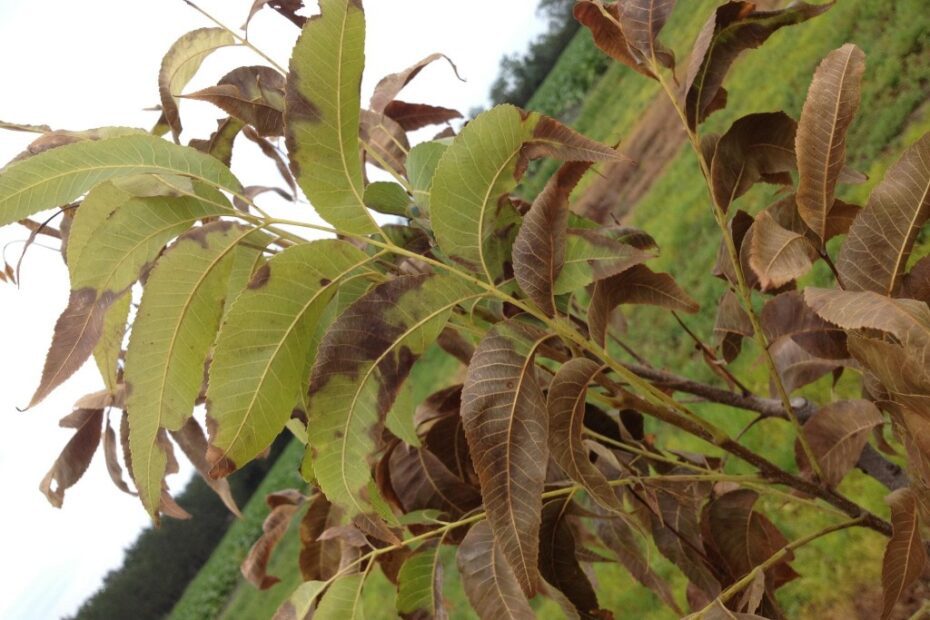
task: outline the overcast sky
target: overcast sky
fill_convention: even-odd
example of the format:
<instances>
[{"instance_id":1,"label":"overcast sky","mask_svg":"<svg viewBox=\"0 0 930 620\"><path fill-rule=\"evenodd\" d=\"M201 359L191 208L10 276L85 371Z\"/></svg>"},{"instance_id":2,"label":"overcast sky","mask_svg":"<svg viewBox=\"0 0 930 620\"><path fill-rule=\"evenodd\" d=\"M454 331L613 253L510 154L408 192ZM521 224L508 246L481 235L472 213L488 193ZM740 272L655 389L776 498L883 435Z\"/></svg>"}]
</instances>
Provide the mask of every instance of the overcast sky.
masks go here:
<instances>
[{"instance_id":1,"label":"overcast sky","mask_svg":"<svg viewBox=\"0 0 930 620\"><path fill-rule=\"evenodd\" d=\"M56 426L78 397L103 387L92 363L88 364L41 405L23 414L15 409L28 401L37 384L55 320L67 303L67 271L57 252L33 246L23 264L21 288L0 284L0 345L0 480L3 484L0 534L4 558L0 565L0 618L37 620L71 614L99 585L104 574L121 563L123 550L149 522L139 500L119 492L109 480L100 451L82 480L67 492L62 510L52 509L37 486L73 432ZM156 115L142 110L157 103L156 75L163 55L172 42L188 30L213 25L180 0L0 0L0 72L4 83L0 106L1 121L49 125L57 129L78 129L116 125L150 128ZM466 111L484 104L501 55L521 49L546 26L535 15L536 0L365 0L368 27L363 102L381 75L401 69L438 50L453 58L466 82L459 82L445 64L434 63L403 93L404 100L437 104ZM252 22L250 40L284 66L298 30L272 11L262 11ZM263 63L247 49L225 49L208 59L188 91L210 86L236 65ZM184 140L208 135L221 112L206 103L186 102L180 107L185 129ZM202 0L202 6L232 28L242 24L252 0ZM248 154L233 161L233 168L246 185L276 183L272 168ZM0 230L0 243L7 261L15 264L27 235L20 226ZM15 156L35 135L0 131L0 165ZM177 493L191 472L189 466L168 482Z\"/></svg>"}]
</instances>

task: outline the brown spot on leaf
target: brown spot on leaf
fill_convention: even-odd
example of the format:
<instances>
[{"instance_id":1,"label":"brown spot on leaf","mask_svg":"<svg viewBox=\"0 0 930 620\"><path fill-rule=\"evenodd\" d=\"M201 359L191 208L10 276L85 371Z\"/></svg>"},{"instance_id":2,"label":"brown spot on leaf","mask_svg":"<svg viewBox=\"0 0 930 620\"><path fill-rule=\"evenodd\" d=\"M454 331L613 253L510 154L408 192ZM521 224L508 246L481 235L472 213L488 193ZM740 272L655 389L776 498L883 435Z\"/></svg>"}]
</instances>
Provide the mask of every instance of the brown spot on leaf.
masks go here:
<instances>
[{"instance_id":1,"label":"brown spot on leaf","mask_svg":"<svg viewBox=\"0 0 930 620\"><path fill-rule=\"evenodd\" d=\"M248 289L253 290L261 288L266 285L270 276L270 267L268 263L266 263L259 268L252 277L248 285Z\"/></svg>"},{"instance_id":2,"label":"brown spot on leaf","mask_svg":"<svg viewBox=\"0 0 930 620\"><path fill-rule=\"evenodd\" d=\"M207 451L207 461L213 465L208 474L210 478L215 479L224 478L237 470L237 465L226 455L224 451L212 445L210 445Z\"/></svg>"},{"instance_id":3,"label":"brown spot on leaf","mask_svg":"<svg viewBox=\"0 0 930 620\"><path fill-rule=\"evenodd\" d=\"M333 281L327 278L321 278L319 282L320 282L320 285L325 287L326 286L330 285Z\"/></svg>"}]
</instances>

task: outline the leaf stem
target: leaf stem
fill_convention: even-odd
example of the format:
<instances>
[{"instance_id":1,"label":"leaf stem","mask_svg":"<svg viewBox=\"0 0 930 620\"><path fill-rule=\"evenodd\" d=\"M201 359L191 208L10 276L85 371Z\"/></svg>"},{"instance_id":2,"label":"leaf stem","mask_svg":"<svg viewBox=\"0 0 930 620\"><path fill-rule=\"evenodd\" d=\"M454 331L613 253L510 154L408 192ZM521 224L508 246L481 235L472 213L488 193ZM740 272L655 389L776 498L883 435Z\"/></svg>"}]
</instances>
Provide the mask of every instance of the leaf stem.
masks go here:
<instances>
[{"instance_id":1,"label":"leaf stem","mask_svg":"<svg viewBox=\"0 0 930 620\"><path fill-rule=\"evenodd\" d=\"M268 55L253 44L246 38L240 35L203 9L191 0L181 0L203 15L208 19L231 35L242 45L246 46L269 63L273 67L286 76L289 72Z\"/></svg>"}]
</instances>

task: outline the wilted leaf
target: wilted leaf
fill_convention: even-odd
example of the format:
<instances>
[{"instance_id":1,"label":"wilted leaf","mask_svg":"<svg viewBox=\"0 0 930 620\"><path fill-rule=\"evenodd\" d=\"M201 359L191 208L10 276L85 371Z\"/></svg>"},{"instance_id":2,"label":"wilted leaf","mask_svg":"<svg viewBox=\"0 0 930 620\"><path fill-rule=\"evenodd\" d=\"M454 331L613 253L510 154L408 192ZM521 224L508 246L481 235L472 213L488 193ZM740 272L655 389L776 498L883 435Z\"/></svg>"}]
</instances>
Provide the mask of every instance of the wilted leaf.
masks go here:
<instances>
[{"instance_id":1,"label":"wilted leaf","mask_svg":"<svg viewBox=\"0 0 930 620\"><path fill-rule=\"evenodd\" d=\"M470 450L479 478L489 523L502 555L514 570L514 576L525 594L532 597L538 586L538 533L541 509L541 498L548 460L546 403L536 376L534 359L538 346L549 337L517 319L511 319L492 328L479 345L469 367L462 395L462 417Z\"/></svg>"},{"instance_id":2,"label":"wilted leaf","mask_svg":"<svg viewBox=\"0 0 930 620\"><path fill-rule=\"evenodd\" d=\"M787 229L778 224L766 210L756 218L749 253L749 263L756 275L763 290L777 289L795 280L810 271L817 256L817 250L807 237Z\"/></svg>"},{"instance_id":3,"label":"wilted leaf","mask_svg":"<svg viewBox=\"0 0 930 620\"><path fill-rule=\"evenodd\" d=\"M204 481L211 487L230 512L238 517L242 516L232 494L228 480L224 479L215 480L208 475L210 468L206 458L208 443L203 430L197 421L191 416L180 429L171 431L172 437L190 461Z\"/></svg>"},{"instance_id":4,"label":"wilted leaf","mask_svg":"<svg viewBox=\"0 0 930 620\"><path fill-rule=\"evenodd\" d=\"M752 337L754 333L752 323L738 298L732 290L727 288L719 304L714 329L714 333L719 343L724 360L728 363L732 363L738 356L740 352L743 338Z\"/></svg>"},{"instance_id":5,"label":"wilted leaf","mask_svg":"<svg viewBox=\"0 0 930 620\"><path fill-rule=\"evenodd\" d=\"M398 575L397 612L403 615L424 612L436 620L442 620L447 617L442 601L442 564L439 553L441 548L440 544L426 544L408 557L401 567Z\"/></svg>"},{"instance_id":6,"label":"wilted leaf","mask_svg":"<svg viewBox=\"0 0 930 620\"><path fill-rule=\"evenodd\" d=\"M691 129L695 129L708 115L726 106L726 91L722 86L727 73L734 60L743 51L759 47L776 31L784 26L801 23L828 10L833 3L814 5L799 1L784 9L772 11L756 11L754 3L741 1L730 1L715 10L703 27L694 44L684 84L687 119Z\"/></svg>"},{"instance_id":7,"label":"wilted leaf","mask_svg":"<svg viewBox=\"0 0 930 620\"><path fill-rule=\"evenodd\" d=\"M529 160L546 155L568 161L622 160L622 156L612 149L588 139L552 119L533 113L526 114L514 106L500 105L482 114L466 126L444 153L437 166L431 187L430 208L431 222L440 248L448 255L482 274L489 281L493 281L503 273L503 261L509 258L509 248L502 242L498 231L510 215L502 209L509 202L500 200L512 191L521 177Z\"/></svg>"},{"instance_id":8,"label":"wilted leaf","mask_svg":"<svg viewBox=\"0 0 930 620\"><path fill-rule=\"evenodd\" d=\"M313 343L314 332L327 304L344 278L360 271L371 258L350 244L336 240L319 240L289 248L273 257L255 274L247 289L242 292L228 313L217 338L209 378L207 414L211 448L208 457L212 465L211 476L218 477L228 475L263 451L283 428L295 405L302 400L310 365L315 354ZM263 326L256 332L255 325Z\"/></svg>"},{"instance_id":9,"label":"wilted leaf","mask_svg":"<svg viewBox=\"0 0 930 620\"><path fill-rule=\"evenodd\" d=\"M252 126L262 136L282 136L284 131L284 123L283 119L285 78L274 69L264 66L241 66L226 74L215 86L206 88L184 96L186 98L210 102L234 117Z\"/></svg>"},{"instance_id":10,"label":"wilted leaf","mask_svg":"<svg viewBox=\"0 0 930 620\"><path fill-rule=\"evenodd\" d=\"M252 546L241 565L241 571L244 578L257 588L264 590L274 585L281 580L277 577L267 573L268 565L273 551L288 529L292 519L299 507L298 503L281 502L273 506L271 511L265 519L262 526L262 535Z\"/></svg>"},{"instance_id":11,"label":"wilted leaf","mask_svg":"<svg viewBox=\"0 0 930 620\"><path fill-rule=\"evenodd\" d=\"M817 460L823 475L822 481L831 486L837 486L846 474L855 466L873 428L883 423L881 414L873 403L865 400L834 401L818 410L803 426L803 433ZM810 467L800 443L796 443L795 452L797 461L803 471Z\"/></svg>"},{"instance_id":12,"label":"wilted leaf","mask_svg":"<svg viewBox=\"0 0 930 620\"><path fill-rule=\"evenodd\" d=\"M201 152L209 155L217 159L228 167L231 163L233 146L235 139L245 126L244 122L232 117L217 120L217 129L206 139L190 139L189 146Z\"/></svg>"},{"instance_id":13,"label":"wilted leaf","mask_svg":"<svg viewBox=\"0 0 930 620\"><path fill-rule=\"evenodd\" d=\"M0 226L9 224L41 211L69 203L96 185L112 178L142 174L174 174L188 176L212 186L238 192L242 187L229 170L220 162L193 149L178 146L156 137L145 135L132 135L96 141L87 141L63 146L9 166L0 174Z\"/></svg>"},{"instance_id":14,"label":"wilted leaf","mask_svg":"<svg viewBox=\"0 0 930 620\"><path fill-rule=\"evenodd\" d=\"M202 386L204 362L219 326L230 268L232 250L254 231L226 222L215 222L188 232L160 259L147 281L137 317L134 322L127 352L125 375L130 432L130 444L133 455L135 481L144 505L154 517L166 466L165 457L158 444L160 430L179 431L189 419Z\"/></svg>"},{"instance_id":15,"label":"wilted leaf","mask_svg":"<svg viewBox=\"0 0 930 620\"><path fill-rule=\"evenodd\" d=\"M626 36L633 53L648 61L652 59L665 67L674 68L675 61L673 52L660 43L657 39L659 33L674 8L675 0L631 0L620 4L620 23L623 32Z\"/></svg>"},{"instance_id":16,"label":"wilted leaf","mask_svg":"<svg viewBox=\"0 0 930 620\"><path fill-rule=\"evenodd\" d=\"M300 533L301 548L299 558L299 565L303 579L308 581L317 580L327 580L334 576L339 569L341 556L340 544L338 540L321 540L320 536L327 530L339 524L340 512L329 503L325 496L319 494L312 500L300 524Z\"/></svg>"},{"instance_id":17,"label":"wilted leaf","mask_svg":"<svg viewBox=\"0 0 930 620\"><path fill-rule=\"evenodd\" d=\"M286 18L299 28L303 27L307 20L307 18L296 13L304 7L302 0L255 0L253 3L246 21L241 28L246 31L250 23L255 14L265 6L268 6ZM299 614L296 618L302 618L304 614Z\"/></svg>"},{"instance_id":18,"label":"wilted leaf","mask_svg":"<svg viewBox=\"0 0 930 620\"><path fill-rule=\"evenodd\" d=\"M588 311L588 324L592 339L603 345L606 339L606 329L610 314L619 304L646 304L691 313L698 312L699 306L686 292L681 289L669 274L653 272L643 265L636 265L621 273L596 283Z\"/></svg>"},{"instance_id":19,"label":"wilted leaf","mask_svg":"<svg viewBox=\"0 0 930 620\"><path fill-rule=\"evenodd\" d=\"M759 495L755 492L744 488L726 493L706 506L703 526L724 565L720 567L727 572L732 583L750 572L788 544L788 540L780 532L765 516L752 509ZM798 576L788 563L794 557L790 552L784 559L765 571L767 588L771 592Z\"/></svg>"},{"instance_id":20,"label":"wilted leaf","mask_svg":"<svg viewBox=\"0 0 930 620\"><path fill-rule=\"evenodd\" d=\"M116 438L116 434L110 424L108 417L105 424L104 444L104 451L107 469L110 478L119 489L124 492L131 495L136 495L129 488L123 478L122 469L119 462Z\"/></svg>"},{"instance_id":21,"label":"wilted leaf","mask_svg":"<svg viewBox=\"0 0 930 620\"><path fill-rule=\"evenodd\" d=\"M902 157L889 169L881 183L873 190L867 206L859 212L849 230L849 234L839 254L836 265L844 287L849 290L869 290L889 296L898 291L918 232L930 216L930 134L926 134L906 151Z\"/></svg>"},{"instance_id":22,"label":"wilted leaf","mask_svg":"<svg viewBox=\"0 0 930 620\"><path fill-rule=\"evenodd\" d=\"M471 528L459 547L457 554L457 561L464 589L470 603L481 618L505 618L515 620L531 620L536 617L525 597L510 565L496 542L490 527L486 521L480 521Z\"/></svg>"},{"instance_id":23,"label":"wilted leaf","mask_svg":"<svg viewBox=\"0 0 930 620\"><path fill-rule=\"evenodd\" d=\"M604 4L599 0L580 0L574 5L573 14L575 19L590 30L596 44L603 52L615 60L624 64L636 71L649 77L655 77L651 70L642 63L642 59L637 57L631 48L631 41L626 37L621 25L621 13L624 8L620 3ZM649 37L648 29L646 33L637 32L638 41L642 42L644 36Z\"/></svg>"},{"instance_id":24,"label":"wilted leaf","mask_svg":"<svg viewBox=\"0 0 930 620\"><path fill-rule=\"evenodd\" d=\"M384 115L392 119L407 132L414 131L430 125L447 123L463 116L459 111L443 107L425 104L411 103L393 99L384 109Z\"/></svg>"},{"instance_id":25,"label":"wilted leaf","mask_svg":"<svg viewBox=\"0 0 930 620\"><path fill-rule=\"evenodd\" d=\"M514 275L520 286L535 304L549 316L553 316L555 312L553 288L564 263L570 194L590 166L589 162L570 162L562 166L535 200L524 220L515 240L512 251Z\"/></svg>"},{"instance_id":26,"label":"wilted leaf","mask_svg":"<svg viewBox=\"0 0 930 620\"><path fill-rule=\"evenodd\" d=\"M581 568L576 557L576 542L570 526L565 517L566 506L564 501L551 501L543 507L542 518L539 535L540 543L539 569L542 577L550 584L559 590L571 603L581 618L586 620L600 617L597 613L599 608L597 596L587 576Z\"/></svg>"},{"instance_id":27,"label":"wilted leaf","mask_svg":"<svg viewBox=\"0 0 930 620\"><path fill-rule=\"evenodd\" d=\"M375 87L370 103L370 109L377 113L384 113L387 107L407 84L411 81L427 66L433 62L442 59L446 60L458 76L457 70L453 62L443 54L434 53L422 59L413 65L399 72L388 75L381 79Z\"/></svg>"},{"instance_id":28,"label":"wilted leaf","mask_svg":"<svg viewBox=\"0 0 930 620\"><path fill-rule=\"evenodd\" d=\"M926 550L920 535L916 497L912 489L904 488L893 492L885 498L891 509L892 535L886 548L883 560L882 579L883 599L882 620L889 618L893 612L895 604L907 587L921 576L927 560Z\"/></svg>"},{"instance_id":29,"label":"wilted leaf","mask_svg":"<svg viewBox=\"0 0 930 620\"><path fill-rule=\"evenodd\" d=\"M348 233L363 234L374 232L378 227L365 207L363 199L364 186L359 148L360 86L364 60L365 19L361 2L354 0L320 0L321 15L307 21L293 51L287 83L285 108L286 140L292 170L304 192L321 217L334 226Z\"/></svg>"},{"instance_id":30,"label":"wilted leaf","mask_svg":"<svg viewBox=\"0 0 930 620\"><path fill-rule=\"evenodd\" d=\"M76 483L87 469L100 441L103 418L103 410L79 409L62 420L62 425L76 429L75 433L66 445L40 484L40 489L52 505L58 508L62 507L65 491ZM51 488L54 482L55 488Z\"/></svg>"},{"instance_id":31,"label":"wilted leaf","mask_svg":"<svg viewBox=\"0 0 930 620\"><path fill-rule=\"evenodd\" d=\"M858 109L861 89L861 81L865 68L865 55L856 45L848 43L827 56L817 68L804 105L798 127L796 147L799 177L797 195L798 209L802 218L819 239L825 240L827 227L826 220L834 202L835 188L845 163L846 153L846 133Z\"/></svg>"},{"instance_id":32,"label":"wilted leaf","mask_svg":"<svg viewBox=\"0 0 930 620\"><path fill-rule=\"evenodd\" d=\"M216 50L222 47L235 45L236 41L232 34L223 28L203 28L183 34L171 47L164 57L159 71L158 84L163 115L176 141L182 130L178 107L179 98L183 89L198 71L204 59Z\"/></svg>"},{"instance_id":33,"label":"wilted leaf","mask_svg":"<svg viewBox=\"0 0 930 620\"><path fill-rule=\"evenodd\" d=\"M718 141L711 166L711 182L715 203L726 212L733 201L747 192L757 182L774 178L796 168L794 148L797 123L783 112L751 114L738 119ZM790 185L790 175L786 179Z\"/></svg>"},{"instance_id":34,"label":"wilted leaf","mask_svg":"<svg viewBox=\"0 0 930 620\"><path fill-rule=\"evenodd\" d=\"M405 381L413 363L438 336L455 306L482 293L451 276L402 276L375 287L345 310L330 327L321 343L312 371L308 406L310 450L318 483L329 500L346 509L350 516L365 512L367 503L363 497L371 479L369 460L380 443L380 429L401 385Z\"/></svg>"},{"instance_id":35,"label":"wilted leaf","mask_svg":"<svg viewBox=\"0 0 930 620\"><path fill-rule=\"evenodd\" d=\"M549 435L549 450L553 459L571 479L584 486L594 500L607 509L613 511L622 511L622 504L604 476L591 462L582 435L588 385L602 368L600 364L585 358L575 358L561 366L550 384L548 393ZM552 584L559 585L550 578L545 577Z\"/></svg>"}]
</instances>

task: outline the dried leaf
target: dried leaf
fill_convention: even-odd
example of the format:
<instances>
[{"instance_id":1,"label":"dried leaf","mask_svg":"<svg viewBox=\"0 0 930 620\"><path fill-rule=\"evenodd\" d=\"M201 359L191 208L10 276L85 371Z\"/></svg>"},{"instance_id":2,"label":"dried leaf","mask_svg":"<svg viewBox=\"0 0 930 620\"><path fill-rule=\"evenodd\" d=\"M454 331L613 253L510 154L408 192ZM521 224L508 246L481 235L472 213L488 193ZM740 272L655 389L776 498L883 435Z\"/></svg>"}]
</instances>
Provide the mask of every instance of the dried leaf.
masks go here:
<instances>
[{"instance_id":1,"label":"dried leaf","mask_svg":"<svg viewBox=\"0 0 930 620\"><path fill-rule=\"evenodd\" d=\"M302 0L255 0L251 8L248 17L240 29L247 30L250 23L255 14L265 6L268 6L286 18L299 28L303 27L307 20L307 18L296 13L304 7Z\"/></svg>"},{"instance_id":2,"label":"dried leaf","mask_svg":"<svg viewBox=\"0 0 930 620\"><path fill-rule=\"evenodd\" d=\"M462 118L462 114L456 110L432 105L406 102L398 100L393 100L384 108L384 115L392 119L407 132L414 131L430 125L447 123L458 118Z\"/></svg>"},{"instance_id":3,"label":"dried leaf","mask_svg":"<svg viewBox=\"0 0 930 620\"><path fill-rule=\"evenodd\" d=\"M208 443L203 430L197 421L192 417L178 430L169 433L190 461L205 482L211 487L231 513L238 517L242 516L232 494L228 479L214 479L209 476L210 467L206 458Z\"/></svg>"},{"instance_id":4,"label":"dried leaf","mask_svg":"<svg viewBox=\"0 0 930 620\"><path fill-rule=\"evenodd\" d=\"M796 2L784 9L772 11L756 11L753 2L730 1L715 10L703 27L694 44L684 84L687 120L693 131L709 114L726 106L726 91L722 86L727 73L734 60L743 51L759 47L776 31L784 26L801 23L828 10L834 4L811 5L805 2Z\"/></svg>"},{"instance_id":5,"label":"dried leaf","mask_svg":"<svg viewBox=\"0 0 930 620\"><path fill-rule=\"evenodd\" d=\"M618 512L623 510L622 504L602 473L592 464L583 441L583 424L586 410L585 401L588 385L602 368L600 364L585 358L574 358L560 367L549 387L548 393L549 431L549 450L553 459L571 479L585 487L595 501L608 510ZM549 582L558 586L551 578L546 577Z\"/></svg>"},{"instance_id":6,"label":"dried leaf","mask_svg":"<svg viewBox=\"0 0 930 620\"><path fill-rule=\"evenodd\" d=\"M575 19L590 30L596 44L603 52L615 60L648 77L656 78L651 70L642 63L642 59L631 48L631 41L626 37L621 25L621 3L616 3L604 5L600 0L580 0L574 5L573 14ZM637 32L638 42L643 42L643 37L649 37L648 29L646 33ZM652 44L650 39L650 48Z\"/></svg>"},{"instance_id":7,"label":"dried leaf","mask_svg":"<svg viewBox=\"0 0 930 620\"><path fill-rule=\"evenodd\" d=\"M78 409L63 420L61 425L77 429L75 433L65 446L49 471L41 482L39 488L53 506L61 508L66 490L75 484L87 469L100 441L103 419L103 410ZM51 488L55 482L55 489Z\"/></svg>"},{"instance_id":8,"label":"dried leaf","mask_svg":"<svg viewBox=\"0 0 930 620\"><path fill-rule=\"evenodd\" d=\"M471 528L459 547L457 554L457 561L464 589L470 603L481 618L505 618L515 620L533 620L536 616L525 597L510 565L496 542L487 521L480 521Z\"/></svg>"},{"instance_id":9,"label":"dried leaf","mask_svg":"<svg viewBox=\"0 0 930 620\"><path fill-rule=\"evenodd\" d=\"M266 572L273 551L288 529L292 519L299 507L297 503L282 502L273 506L271 512L265 519L262 526L262 535L252 546L241 565L241 572L244 578L257 588L264 590L269 588L281 580L277 577Z\"/></svg>"},{"instance_id":10,"label":"dried leaf","mask_svg":"<svg viewBox=\"0 0 930 620\"><path fill-rule=\"evenodd\" d=\"M111 479L120 490L131 495L136 495L136 493L130 490L123 478L122 469L119 462L116 434L110 424L109 417L107 417L103 444L104 446L104 452L108 473Z\"/></svg>"},{"instance_id":11,"label":"dried leaf","mask_svg":"<svg viewBox=\"0 0 930 620\"><path fill-rule=\"evenodd\" d=\"M895 294L899 289L918 232L930 217L930 134L926 134L906 151L902 157L889 169L881 183L873 190L867 206L859 212L849 230L849 234L835 262L844 287L849 290L866 290L888 295Z\"/></svg>"},{"instance_id":12,"label":"dried leaf","mask_svg":"<svg viewBox=\"0 0 930 620\"><path fill-rule=\"evenodd\" d=\"M825 242L828 214L833 207L835 188L845 164L846 152L846 133L858 109L861 89L861 81L865 68L865 55L856 45L848 43L828 55L817 68L804 105L798 127L796 147L799 177L797 195L797 202L800 215L817 237Z\"/></svg>"},{"instance_id":13,"label":"dried leaf","mask_svg":"<svg viewBox=\"0 0 930 620\"><path fill-rule=\"evenodd\" d=\"M299 559L299 565L302 577L306 581L320 580L325 581L333 577L339 569L342 552L338 540L321 540L320 536L329 529L338 525L340 518L340 512L320 493L314 499L310 501L309 506L300 523L299 535L301 543Z\"/></svg>"},{"instance_id":14,"label":"dried leaf","mask_svg":"<svg viewBox=\"0 0 930 620\"><path fill-rule=\"evenodd\" d=\"M725 213L736 198L746 193L756 182L773 178L796 168L794 146L797 123L783 112L751 114L738 119L718 141L711 166L711 184L715 202ZM790 185L790 175L787 180Z\"/></svg>"},{"instance_id":15,"label":"dried leaf","mask_svg":"<svg viewBox=\"0 0 930 620\"><path fill-rule=\"evenodd\" d=\"M891 509L892 536L887 545L883 559L882 580L883 597L882 620L889 618L894 610L895 604L905 589L920 577L926 564L927 558L926 550L920 535L916 496L910 488L895 490L885 498Z\"/></svg>"},{"instance_id":16,"label":"dried leaf","mask_svg":"<svg viewBox=\"0 0 930 620\"><path fill-rule=\"evenodd\" d=\"M599 281L595 285L588 311L588 324L592 339L603 345L606 339L606 329L610 314L620 304L646 304L691 313L698 312L699 305L683 290L677 284L669 274L653 272L643 265L636 265L619 274Z\"/></svg>"},{"instance_id":17,"label":"dried leaf","mask_svg":"<svg viewBox=\"0 0 930 620\"><path fill-rule=\"evenodd\" d=\"M284 123L283 119L285 78L273 68L262 66L242 66L235 69L224 76L216 85L185 95L184 98L210 102L234 117L252 126L262 136L281 136L284 132Z\"/></svg>"},{"instance_id":18,"label":"dried leaf","mask_svg":"<svg viewBox=\"0 0 930 620\"><path fill-rule=\"evenodd\" d=\"M856 464L873 428L882 424L883 420L881 414L874 404L865 400L834 401L817 410L803 426L803 433L819 464L823 475L822 479L825 484L835 487ZM796 459L802 471L809 470L810 466L800 443L796 443L795 448Z\"/></svg>"},{"instance_id":19,"label":"dried leaf","mask_svg":"<svg viewBox=\"0 0 930 620\"><path fill-rule=\"evenodd\" d=\"M470 451L477 471L489 523L502 555L513 569L515 578L526 595L531 597L538 589L538 538L543 488L548 458L546 402L536 376L534 359L538 346L549 337L517 319L510 319L493 327L479 345L469 367L462 395L462 417Z\"/></svg>"},{"instance_id":20,"label":"dried leaf","mask_svg":"<svg viewBox=\"0 0 930 620\"><path fill-rule=\"evenodd\" d=\"M399 72L388 75L381 79L375 87L370 103L370 109L377 113L384 113L387 107L407 84L411 82L424 68L433 62L442 59L446 60L458 77L457 67L445 54L434 53L422 59L413 65Z\"/></svg>"},{"instance_id":21,"label":"dried leaf","mask_svg":"<svg viewBox=\"0 0 930 620\"><path fill-rule=\"evenodd\" d=\"M217 159L227 166L231 164L233 146L235 139L245 126L244 122L232 117L217 120L217 129L206 139L190 139L189 146Z\"/></svg>"},{"instance_id":22,"label":"dried leaf","mask_svg":"<svg viewBox=\"0 0 930 620\"><path fill-rule=\"evenodd\" d=\"M163 115L176 141L182 130L178 107L179 98L183 89L198 71L205 58L221 47L236 45L236 41L232 34L223 28L203 28L183 34L171 47L163 58L158 77L159 93Z\"/></svg>"},{"instance_id":23,"label":"dried leaf","mask_svg":"<svg viewBox=\"0 0 930 620\"><path fill-rule=\"evenodd\" d=\"M787 229L778 224L766 210L756 218L749 253L749 264L758 277L762 290L778 289L809 272L818 254L816 248L807 237Z\"/></svg>"},{"instance_id":24,"label":"dried leaf","mask_svg":"<svg viewBox=\"0 0 930 620\"><path fill-rule=\"evenodd\" d=\"M538 308L551 317L555 312L553 286L561 271L565 260L565 248L569 211L569 195L591 165L587 162L570 162L563 165L537 197L526 215L515 240L512 253L514 274L518 283Z\"/></svg>"}]
</instances>

